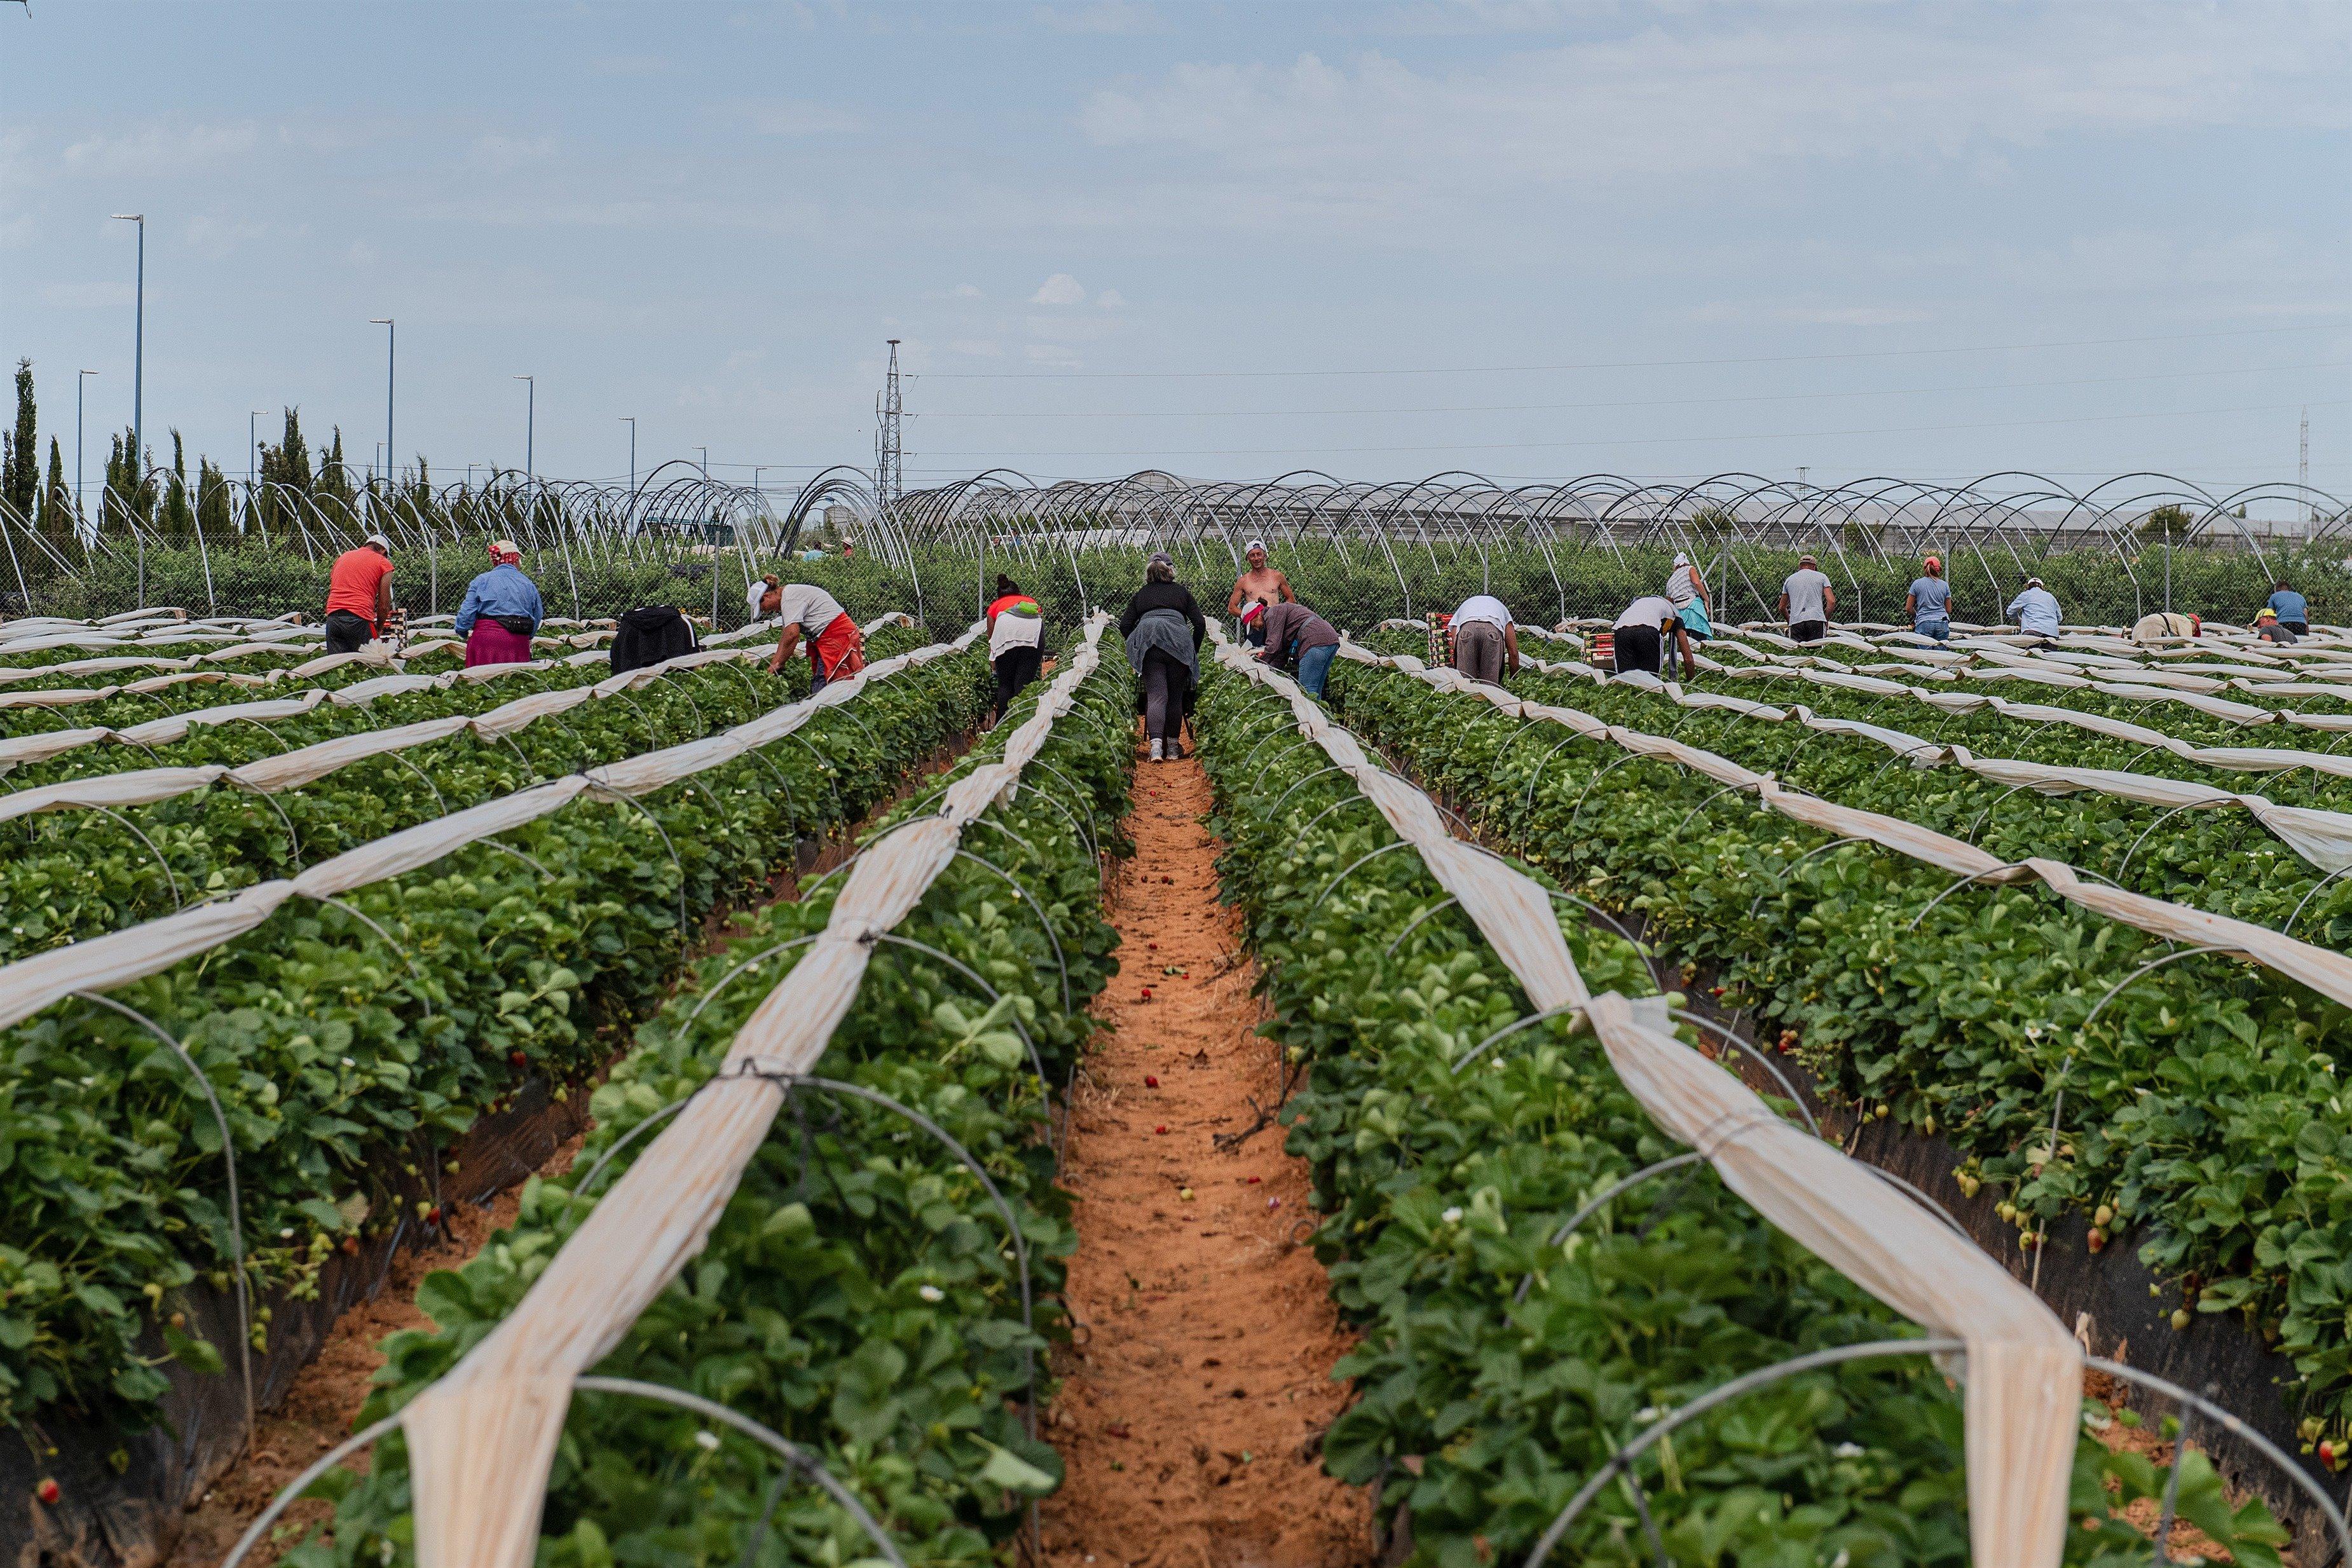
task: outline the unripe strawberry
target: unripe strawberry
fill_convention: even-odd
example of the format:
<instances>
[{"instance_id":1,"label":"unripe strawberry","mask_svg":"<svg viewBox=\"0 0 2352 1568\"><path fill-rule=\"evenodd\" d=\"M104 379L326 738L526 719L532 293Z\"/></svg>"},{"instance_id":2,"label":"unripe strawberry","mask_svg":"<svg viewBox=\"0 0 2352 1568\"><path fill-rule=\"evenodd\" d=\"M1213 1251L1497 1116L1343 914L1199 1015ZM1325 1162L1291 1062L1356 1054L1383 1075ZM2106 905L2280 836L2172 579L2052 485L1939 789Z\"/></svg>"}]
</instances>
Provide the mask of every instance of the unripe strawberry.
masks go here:
<instances>
[{"instance_id":1,"label":"unripe strawberry","mask_svg":"<svg viewBox=\"0 0 2352 1568\"><path fill-rule=\"evenodd\" d=\"M2192 1321L2192 1314L2186 1307L2174 1309L2169 1320L2172 1327L2177 1331L2185 1331Z\"/></svg>"}]
</instances>

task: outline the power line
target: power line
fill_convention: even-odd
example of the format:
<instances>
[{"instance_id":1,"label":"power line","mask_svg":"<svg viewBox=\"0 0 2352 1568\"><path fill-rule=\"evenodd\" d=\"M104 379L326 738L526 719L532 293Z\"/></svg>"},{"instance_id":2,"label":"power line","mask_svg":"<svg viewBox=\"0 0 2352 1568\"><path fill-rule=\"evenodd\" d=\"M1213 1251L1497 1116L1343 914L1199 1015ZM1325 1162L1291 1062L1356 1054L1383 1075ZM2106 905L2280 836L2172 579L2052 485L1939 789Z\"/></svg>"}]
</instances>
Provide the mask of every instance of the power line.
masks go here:
<instances>
[{"instance_id":1,"label":"power line","mask_svg":"<svg viewBox=\"0 0 2352 1568\"><path fill-rule=\"evenodd\" d=\"M2352 361L2339 361L2224 370L2152 372L2145 375L1837 392L1751 394L1656 400L1613 399L1580 402L1496 405L1438 405L1413 407L1152 411L1078 410L1034 412L1008 411L928 411L916 417L930 419L1127 419L1346 416L1583 411L1621 408L1654 408L1822 401L1848 398L1921 395L2122 384L2221 376L2352 368Z\"/></svg>"},{"instance_id":2,"label":"power line","mask_svg":"<svg viewBox=\"0 0 2352 1568\"><path fill-rule=\"evenodd\" d=\"M1605 370L1685 368L1702 366L1815 362L2189 341L2296 332L2340 330L2338 326L2287 326L2184 334L1824 353L1670 360L1449 367L1174 371L929 371L914 380L1182 380L1332 377L1380 377L1432 374L1485 374Z\"/></svg>"}]
</instances>

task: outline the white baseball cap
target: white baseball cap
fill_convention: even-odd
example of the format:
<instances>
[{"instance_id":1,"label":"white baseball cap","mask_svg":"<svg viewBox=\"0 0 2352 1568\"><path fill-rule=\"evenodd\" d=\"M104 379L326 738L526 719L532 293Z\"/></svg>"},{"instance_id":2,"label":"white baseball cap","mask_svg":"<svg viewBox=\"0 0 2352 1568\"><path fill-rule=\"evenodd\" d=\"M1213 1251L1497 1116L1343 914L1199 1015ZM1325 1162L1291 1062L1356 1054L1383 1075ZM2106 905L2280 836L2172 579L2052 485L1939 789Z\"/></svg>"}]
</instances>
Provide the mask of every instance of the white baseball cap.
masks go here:
<instances>
[{"instance_id":1,"label":"white baseball cap","mask_svg":"<svg viewBox=\"0 0 2352 1568\"><path fill-rule=\"evenodd\" d=\"M1262 539L1252 538L1244 545L1244 554L1254 551L1263 552L1266 548Z\"/></svg>"},{"instance_id":2,"label":"white baseball cap","mask_svg":"<svg viewBox=\"0 0 2352 1568\"><path fill-rule=\"evenodd\" d=\"M392 548L391 542L386 536L380 532L373 532L362 540L362 545L376 547L389 553Z\"/></svg>"}]
</instances>

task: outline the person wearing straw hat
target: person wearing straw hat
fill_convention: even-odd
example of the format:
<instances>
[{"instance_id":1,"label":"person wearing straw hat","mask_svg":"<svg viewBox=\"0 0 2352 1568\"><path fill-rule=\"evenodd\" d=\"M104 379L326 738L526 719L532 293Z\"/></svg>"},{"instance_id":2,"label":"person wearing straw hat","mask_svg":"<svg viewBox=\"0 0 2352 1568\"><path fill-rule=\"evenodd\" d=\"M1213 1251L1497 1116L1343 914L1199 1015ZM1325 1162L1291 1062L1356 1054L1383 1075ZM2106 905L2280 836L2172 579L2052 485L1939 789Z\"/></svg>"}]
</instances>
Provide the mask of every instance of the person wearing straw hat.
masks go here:
<instances>
[{"instance_id":1,"label":"person wearing straw hat","mask_svg":"<svg viewBox=\"0 0 2352 1568\"><path fill-rule=\"evenodd\" d=\"M1687 652L1692 641L1704 642L1712 637L1711 602L1706 585L1685 552L1677 549L1664 593L1674 605L1686 634L1675 641ZM1695 667L1685 667L1684 674L1696 674Z\"/></svg>"},{"instance_id":2,"label":"person wearing straw hat","mask_svg":"<svg viewBox=\"0 0 2352 1568\"><path fill-rule=\"evenodd\" d=\"M521 549L512 539L499 538L488 546L492 566L470 580L457 614L453 629L466 640L466 666L528 663L531 656L531 635L544 620L542 599L535 585L520 567Z\"/></svg>"},{"instance_id":3,"label":"person wearing straw hat","mask_svg":"<svg viewBox=\"0 0 2352 1568\"><path fill-rule=\"evenodd\" d=\"M2021 633L2054 640L2060 632L2061 612L2059 603L2039 577L2030 577L2022 591L2007 606L2007 613L2017 618Z\"/></svg>"},{"instance_id":4,"label":"person wearing straw hat","mask_svg":"<svg viewBox=\"0 0 2352 1568\"><path fill-rule=\"evenodd\" d=\"M1228 614L1239 615L1252 602L1269 607L1279 602L1296 602L1297 596L1284 573L1269 566L1266 548L1262 539L1250 538L1244 549L1248 569L1239 575L1228 598ZM1254 628L1244 624L1244 639L1254 646L1264 645L1263 622Z\"/></svg>"},{"instance_id":5,"label":"person wearing straw hat","mask_svg":"<svg viewBox=\"0 0 2352 1568\"><path fill-rule=\"evenodd\" d=\"M1924 574L1911 584L1906 597L1906 611L1913 618L1913 632L1940 643L1948 641L1950 633L1949 616L1951 594L1939 558L1930 554L1923 559Z\"/></svg>"},{"instance_id":6,"label":"person wearing straw hat","mask_svg":"<svg viewBox=\"0 0 2352 1568\"><path fill-rule=\"evenodd\" d=\"M339 555L331 567L324 611L327 653L333 653L355 652L382 634L390 620L393 607L388 580L394 570L389 538L378 532L368 535L360 546Z\"/></svg>"},{"instance_id":7,"label":"person wearing straw hat","mask_svg":"<svg viewBox=\"0 0 2352 1568\"><path fill-rule=\"evenodd\" d=\"M1785 580L1777 605L1791 639L1801 643L1820 643L1825 634L1829 619L1836 608L1836 596L1830 579L1820 570L1816 556L1810 553L1801 555L1798 570Z\"/></svg>"}]
</instances>

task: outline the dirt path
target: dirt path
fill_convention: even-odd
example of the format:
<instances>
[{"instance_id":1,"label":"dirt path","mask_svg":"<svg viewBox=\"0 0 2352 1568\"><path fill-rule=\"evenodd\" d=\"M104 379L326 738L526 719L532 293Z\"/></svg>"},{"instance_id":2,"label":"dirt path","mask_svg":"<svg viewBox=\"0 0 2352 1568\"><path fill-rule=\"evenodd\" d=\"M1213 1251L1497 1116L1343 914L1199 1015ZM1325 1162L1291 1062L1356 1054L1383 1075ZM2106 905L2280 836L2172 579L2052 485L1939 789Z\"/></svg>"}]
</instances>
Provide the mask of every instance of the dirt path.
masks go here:
<instances>
[{"instance_id":1,"label":"dirt path","mask_svg":"<svg viewBox=\"0 0 2352 1568\"><path fill-rule=\"evenodd\" d=\"M462 1267L495 1232L514 1221L520 1192L519 1184L499 1193L485 1206L457 1205L442 1239L431 1248L404 1249L397 1255L385 1287L375 1298L341 1315L318 1357L299 1374L280 1407L261 1416L256 1448L218 1479L186 1519L165 1568L214 1568L278 1490L353 1429L353 1418L368 1396L374 1371L383 1364L381 1342L394 1331L432 1326L415 1302L415 1290L428 1272ZM282 1519L297 1521L276 1544L264 1542L246 1561L264 1568L301 1538L305 1527L329 1517L332 1510L323 1502L297 1503ZM576 1136L563 1144L535 1174L552 1179L568 1171L583 1138ZM369 1461L364 1451L347 1463L363 1472Z\"/></svg>"},{"instance_id":2,"label":"dirt path","mask_svg":"<svg viewBox=\"0 0 2352 1568\"><path fill-rule=\"evenodd\" d=\"M1081 1080L1065 1182L1076 1195L1079 1247L1069 1273L1070 1303L1085 1329L1066 1362L1049 1436L1068 1464L1067 1483L1044 1508L1045 1546L1052 1564L1171 1568L1353 1568L1371 1558L1370 1511L1364 1497L1320 1470L1320 1436L1346 1402L1328 1370L1349 1346L1311 1250L1290 1240L1312 1221L1305 1166L1282 1153L1280 1129L1267 1126L1230 1153L1212 1141L1247 1129L1281 1092L1283 1066L1274 1047L1253 1032L1260 1015L1234 918L1216 901L1215 843L1198 821L1212 806L1208 781L1196 762L1139 763L1130 828L1139 851L1123 867L1110 905L1121 936L1120 972L1095 1009L1117 1027Z\"/></svg>"}]
</instances>

